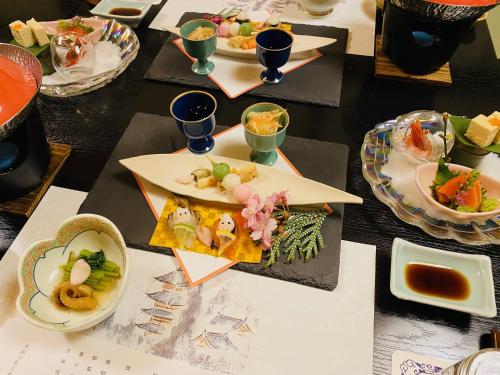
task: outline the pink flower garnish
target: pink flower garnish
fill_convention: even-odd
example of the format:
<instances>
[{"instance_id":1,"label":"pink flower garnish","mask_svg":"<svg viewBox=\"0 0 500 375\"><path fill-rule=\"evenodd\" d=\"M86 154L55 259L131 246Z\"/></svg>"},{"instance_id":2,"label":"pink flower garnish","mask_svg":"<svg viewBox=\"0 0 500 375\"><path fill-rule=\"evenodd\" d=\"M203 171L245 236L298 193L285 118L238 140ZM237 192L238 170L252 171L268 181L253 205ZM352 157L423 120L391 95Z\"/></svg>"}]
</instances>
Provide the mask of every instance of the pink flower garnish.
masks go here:
<instances>
[{"instance_id":1,"label":"pink flower garnish","mask_svg":"<svg viewBox=\"0 0 500 375\"><path fill-rule=\"evenodd\" d=\"M455 196L455 200L460 206L464 206L465 204L465 203L467 192L463 191L461 192L460 192Z\"/></svg>"},{"instance_id":2,"label":"pink flower garnish","mask_svg":"<svg viewBox=\"0 0 500 375\"><path fill-rule=\"evenodd\" d=\"M266 248L270 248L272 244L271 240L272 238L272 233L277 227L277 221L273 218L271 218L263 212L259 212L256 216L255 224L250 228L252 229L251 238L256 241L261 240L266 247Z\"/></svg>"},{"instance_id":3,"label":"pink flower garnish","mask_svg":"<svg viewBox=\"0 0 500 375\"><path fill-rule=\"evenodd\" d=\"M271 195L267 197L265 202L264 209L265 214L269 216L273 211L275 207L275 204L277 200L277 195L276 193L272 193Z\"/></svg>"},{"instance_id":4,"label":"pink flower garnish","mask_svg":"<svg viewBox=\"0 0 500 375\"><path fill-rule=\"evenodd\" d=\"M251 227L255 224L256 220L256 216L262 209L264 205L264 202L260 202L260 198L258 194L254 194L246 201L246 207L241 211L241 215L245 218L245 227Z\"/></svg>"}]
</instances>

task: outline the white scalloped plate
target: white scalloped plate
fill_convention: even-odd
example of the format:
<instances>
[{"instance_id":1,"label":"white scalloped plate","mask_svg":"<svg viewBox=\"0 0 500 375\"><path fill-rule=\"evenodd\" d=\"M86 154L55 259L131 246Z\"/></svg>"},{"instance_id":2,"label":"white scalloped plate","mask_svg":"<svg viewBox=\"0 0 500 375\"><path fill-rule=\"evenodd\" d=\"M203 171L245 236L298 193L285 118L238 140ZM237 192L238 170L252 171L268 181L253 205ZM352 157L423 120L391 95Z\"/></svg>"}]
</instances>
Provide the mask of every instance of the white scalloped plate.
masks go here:
<instances>
[{"instance_id":1,"label":"white scalloped plate","mask_svg":"<svg viewBox=\"0 0 500 375\"><path fill-rule=\"evenodd\" d=\"M18 277L20 292L16 302L16 307L21 316L29 322L39 327L62 332L74 332L89 328L99 323L111 315L122 298L125 291L128 274L128 255L125 243L119 231L112 222L101 216L89 214L83 214L70 217L60 226L54 238L37 242L29 247L19 264ZM122 276L118 281L116 287L98 300L98 307L90 311L63 310L56 307L51 301L51 295L54 288L61 280L62 276L60 266L67 262L70 251L77 253L84 248L93 251L103 250L107 258L119 265L122 271Z\"/></svg>"}]
</instances>

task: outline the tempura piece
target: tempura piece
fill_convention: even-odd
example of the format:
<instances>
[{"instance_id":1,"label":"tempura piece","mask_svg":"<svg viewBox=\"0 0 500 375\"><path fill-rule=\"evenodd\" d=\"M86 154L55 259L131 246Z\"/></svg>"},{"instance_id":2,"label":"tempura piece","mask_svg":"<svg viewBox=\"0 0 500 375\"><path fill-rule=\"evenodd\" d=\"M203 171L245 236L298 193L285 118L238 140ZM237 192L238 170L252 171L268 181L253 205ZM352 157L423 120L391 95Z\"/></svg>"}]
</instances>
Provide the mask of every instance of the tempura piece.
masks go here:
<instances>
[{"instance_id":1,"label":"tempura piece","mask_svg":"<svg viewBox=\"0 0 500 375\"><path fill-rule=\"evenodd\" d=\"M204 40L211 38L214 34L215 33L213 29L209 27L204 27L198 26L200 27L195 28L192 32L187 35L187 39L195 41L199 41Z\"/></svg>"},{"instance_id":2,"label":"tempura piece","mask_svg":"<svg viewBox=\"0 0 500 375\"><path fill-rule=\"evenodd\" d=\"M247 117L247 123L246 125L249 131L258 135L271 135L276 133L282 126L279 121L280 118L283 113L284 112L276 108L275 110L262 112L250 112Z\"/></svg>"}]
</instances>

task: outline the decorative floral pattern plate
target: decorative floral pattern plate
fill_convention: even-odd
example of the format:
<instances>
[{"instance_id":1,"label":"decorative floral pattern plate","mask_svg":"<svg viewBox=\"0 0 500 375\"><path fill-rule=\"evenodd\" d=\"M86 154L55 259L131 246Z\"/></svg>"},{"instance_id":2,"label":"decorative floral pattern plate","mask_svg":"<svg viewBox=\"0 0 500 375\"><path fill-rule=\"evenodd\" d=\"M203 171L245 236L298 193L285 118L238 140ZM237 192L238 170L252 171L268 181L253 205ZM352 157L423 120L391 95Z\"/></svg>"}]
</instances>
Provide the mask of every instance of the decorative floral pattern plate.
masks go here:
<instances>
[{"instance_id":1,"label":"decorative floral pattern plate","mask_svg":"<svg viewBox=\"0 0 500 375\"><path fill-rule=\"evenodd\" d=\"M361 149L362 169L363 175L370 185L375 196L390 208L397 217L405 222L419 227L431 236L442 239L453 239L463 244L474 245L500 244L500 216L493 218L482 223L472 222L464 224L459 224L449 221L435 218L429 215L421 208L412 206L405 203L403 195L394 189L391 185L391 177L384 175L381 170L388 161L388 157L392 150L391 139L392 128L397 121L393 120L378 125L374 130L369 131L366 135Z\"/></svg>"},{"instance_id":2,"label":"decorative floral pattern plate","mask_svg":"<svg viewBox=\"0 0 500 375\"><path fill-rule=\"evenodd\" d=\"M60 226L54 239L42 240L29 247L20 262L18 274L20 293L17 299L16 306L18 311L24 319L37 326L61 332L74 332L89 328L104 320L111 315L124 294L128 275L128 253L123 239L119 231L113 223L101 216L89 214L72 216ZM62 279L61 265L67 262L70 251L77 253L84 248L94 252L103 250L107 258L119 265L122 271L122 277L118 281L116 287L108 292L102 299L98 299L98 305L95 309L87 311L63 310L55 306L51 299L54 288Z\"/></svg>"}]
</instances>

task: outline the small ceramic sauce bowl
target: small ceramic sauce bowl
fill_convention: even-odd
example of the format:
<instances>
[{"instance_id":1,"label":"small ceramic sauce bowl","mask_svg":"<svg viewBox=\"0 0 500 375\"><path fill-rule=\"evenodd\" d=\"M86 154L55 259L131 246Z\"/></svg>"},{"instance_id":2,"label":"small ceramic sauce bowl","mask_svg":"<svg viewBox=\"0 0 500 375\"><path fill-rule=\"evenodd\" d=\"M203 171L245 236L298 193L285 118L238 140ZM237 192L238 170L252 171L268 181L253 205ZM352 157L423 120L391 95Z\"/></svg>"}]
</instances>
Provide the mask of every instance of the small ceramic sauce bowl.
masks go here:
<instances>
[{"instance_id":1,"label":"small ceramic sauce bowl","mask_svg":"<svg viewBox=\"0 0 500 375\"><path fill-rule=\"evenodd\" d=\"M138 26L150 9L152 5L150 1L125 0L101 0L90 12L97 16L110 19L115 19L134 28ZM135 15L126 15L112 14L111 11L120 8L135 9L141 13Z\"/></svg>"},{"instance_id":2,"label":"small ceramic sauce bowl","mask_svg":"<svg viewBox=\"0 0 500 375\"><path fill-rule=\"evenodd\" d=\"M101 216L89 214L83 214L70 217L60 226L54 238L37 242L29 247L19 263L18 277L20 292L16 302L16 307L21 316L29 322L39 327L61 332L74 332L89 328L99 323L111 315L124 295L128 276L129 262L128 254L124 240L116 226L109 220ZM121 276L114 288L97 297L98 305L94 310L80 311L57 308L50 298L55 286L61 282L63 273L59 266L66 264L71 250L77 255L83 248L95 252L101 250L105 253L106 258L120 266Z\"/></svg>"},{"instance_id":3,"label":"small ceramic sauce bowl","mask_svg":"<svg viewBox=\"0 0 500 375\"><path fill-rule=\"evenodd\" d=\"M438 166L438 163L429 163L417 167L415 176L417 185L423 197L437 210L442 213L447 215L451 218L463 220L486 220L500 215L500 204L496 210L484 212L473 212L475 213L460 212L449 208L443 205L434 199L430 186L433 184ZM481 173L480 180L482 188L487 189L487 196L490 198L500 199L500 181ZM455 164L447 164L453 172L468 173L473 169Z\"/></svg>"},{"instance_id":4,"label":"small ceramic sauce bowl","mask_svg":"<svg viewBox=\"0 0 500 375\"><path fill-rule=\"evenodd\" d=\"M417 245L396 237L393 242L391 264L390 289L393 295L402 299L474 314L491 318L497 316L495 293L492 272L491 259L484 255L472 255L440 250L428 247ZM406 279L406 266L413 263L431 265L455 270L464 276L468 283L469 293L467 297L460 300L452 299L421 293L411 288Z\"/></svg>"}]
</instances>

